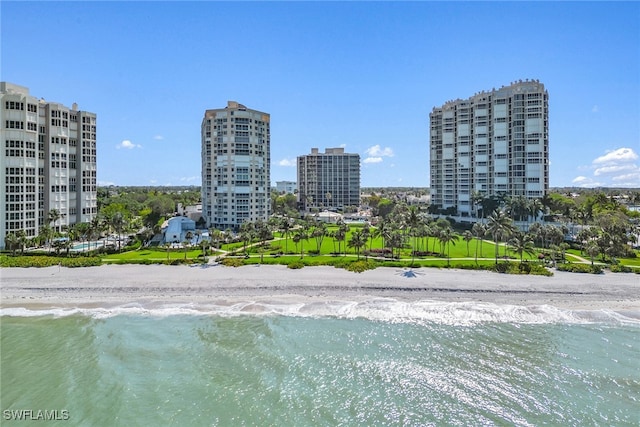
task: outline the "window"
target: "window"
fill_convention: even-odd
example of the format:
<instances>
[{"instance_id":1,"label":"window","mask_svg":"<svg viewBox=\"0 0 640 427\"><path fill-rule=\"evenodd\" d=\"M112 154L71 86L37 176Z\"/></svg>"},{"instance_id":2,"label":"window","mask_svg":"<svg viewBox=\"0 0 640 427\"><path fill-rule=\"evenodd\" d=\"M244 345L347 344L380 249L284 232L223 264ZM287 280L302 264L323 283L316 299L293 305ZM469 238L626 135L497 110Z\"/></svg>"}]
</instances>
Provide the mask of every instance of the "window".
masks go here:
<instances>
[{"instance_id":1,"label":"window","mask_svg":"<svg viewBox=\"0 0 640 427\"><path fill-rule=\"evenodd\" d=\"M24 129L24 122L21 121L7 120L5 124L5 127L8 129Z\"/></svg>"}]
</instances>

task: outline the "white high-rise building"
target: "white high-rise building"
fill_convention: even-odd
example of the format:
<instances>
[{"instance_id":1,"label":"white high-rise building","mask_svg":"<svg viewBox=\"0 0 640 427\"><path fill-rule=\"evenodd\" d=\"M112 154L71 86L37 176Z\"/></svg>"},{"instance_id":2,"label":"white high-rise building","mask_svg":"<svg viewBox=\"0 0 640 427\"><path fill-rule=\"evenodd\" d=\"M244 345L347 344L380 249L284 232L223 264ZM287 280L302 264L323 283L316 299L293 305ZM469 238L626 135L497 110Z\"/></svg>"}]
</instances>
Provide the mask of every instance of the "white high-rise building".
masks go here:
<instances>
[{"instance_id":1,"label":"white high-rise building","mask_svg":"<svg viewBox=\"0 0 640 427\"><path fill-rule=\"evenodd\" d=\"M526 80L486 92L482 91L467 99L449 101L442 106L434 108L430 114L430 189L432 206L442 211L463 216L475 216L478 207L472 204L473 193L485 196L523 196L529 199L542 198L549 191L549 152L548 93L538 80Z\"/></svg>"},{"instance_id":2,"label":"white high-rise building","mask_svg":"<svg viewBox=\"0 0 640 427\"><path fill-rule=\"evenodd\" d=\"M28 239L37 236L41 227L48 226L60 230L78 223L91 221L97 214L96 114L78 110L76 103L70 108L58 103L45 101L30 95L28 88L5 82L0 82L0 142L2 146L0 157L0 183L2 198L0 202L0 249L5 247L5 235L23 230ZM55 223L48 223L49 212L56 210L60 217Z\"/></svg>"},{"instance_id":3,"label":"white high-rise building","mask_svg":"<svg viewBox=\"0 0 640 427\"><path fill-rule=\"evenodd\" d=\"M202 213L209 226L224 230L228 229L237 230L243 222L252 222L258 220L267 220L271 211L270 188L270 114L250 109L234 101L228 101L227 108L206 110L201 127L202 153Z\"/></svg>"},{"instance_id":4,"label":"white high-rise building","mask_svg":"<svg viewBox=\"0 0 640 427\"><path fill-rule=\"evenodd\" d=\"M360 204L360 154L345 153L343 148L327 148L323 154L316 148L312 148L311 153L297 157L298 204L301 210L307 211L313 209L343 210L348 207L357 208Z\"/></svg>"}]
</instances>

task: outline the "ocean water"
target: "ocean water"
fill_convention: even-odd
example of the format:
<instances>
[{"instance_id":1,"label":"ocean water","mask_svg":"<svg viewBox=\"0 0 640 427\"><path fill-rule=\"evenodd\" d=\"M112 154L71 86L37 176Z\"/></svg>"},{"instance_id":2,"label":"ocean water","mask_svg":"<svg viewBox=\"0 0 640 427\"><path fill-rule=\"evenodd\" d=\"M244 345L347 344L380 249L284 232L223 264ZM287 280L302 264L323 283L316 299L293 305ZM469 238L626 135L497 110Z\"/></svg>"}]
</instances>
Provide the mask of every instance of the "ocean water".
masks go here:
<instances>
[{"instance_id":1,"label":"ocean water","mask_svg":"<svg viewBox=\"0 0 640 427\"><path fill-rule=\"evenodd\" d=\"M132 305L107 309L30 311L25 309L1 309L1 373L1 425L128 426L471 426L627 426L640 426L640 323L635 315L606 312L569 312L546 306L531 308L487 304L423 302L403 303L391 300L374 300L366 302L331 302L308 305L242 304L230 307L167 306L148 308Z\"/></svg>"}]
</instances>

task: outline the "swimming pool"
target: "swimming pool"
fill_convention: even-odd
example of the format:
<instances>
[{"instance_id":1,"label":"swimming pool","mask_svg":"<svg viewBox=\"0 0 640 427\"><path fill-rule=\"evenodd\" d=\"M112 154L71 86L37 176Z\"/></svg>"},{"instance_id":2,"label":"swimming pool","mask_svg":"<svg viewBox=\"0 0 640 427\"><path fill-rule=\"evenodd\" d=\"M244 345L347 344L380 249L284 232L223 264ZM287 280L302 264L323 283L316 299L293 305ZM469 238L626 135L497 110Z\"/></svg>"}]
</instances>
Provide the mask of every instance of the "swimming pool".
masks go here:
<instances>
[{"instance_id":1,"label":"swimming pool","mask_svg":"<svg viewBox=\"0 0 640 427\"><path fill-rule=\"evenodd\" d=\"M73 245L71 249L75 251L79 251L94 250L97 248L104 246L104 242L100 241L92 241L90 242L86 242Z\"/></svg>"}]
</instances>

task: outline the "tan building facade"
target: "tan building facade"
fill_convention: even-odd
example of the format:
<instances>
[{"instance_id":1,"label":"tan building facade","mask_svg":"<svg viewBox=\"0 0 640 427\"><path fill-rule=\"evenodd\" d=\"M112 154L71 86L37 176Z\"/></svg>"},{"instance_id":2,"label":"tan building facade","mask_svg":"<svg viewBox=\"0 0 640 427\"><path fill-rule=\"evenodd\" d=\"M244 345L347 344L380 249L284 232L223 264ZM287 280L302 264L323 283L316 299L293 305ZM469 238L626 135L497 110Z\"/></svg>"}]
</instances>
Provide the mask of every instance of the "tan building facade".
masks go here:
<instances>
[{"instance_id":1,"label":"tan building facade","mask_svg":"<svg viewBox=\"0 0 640 427\"><path fill-rule=\"evenodd\" d=\"M270 115L247 107L234 101L229 101L226 108L206 110L201 127L202 151L202 212L208 226L223 230L237 230L243 222L252 222L258 220L267 220L271 212L270 197Z\"/></svg>"},{"instance_id":2,"label":"tan building facade","mask_svg":"<svg viewBox=\"0 0 640 427\"><path fill-rule=\"evenodd\" d=\"M529 199L542 198L549 191L549 149L548 94L543 84L536 80L517 81L489 92L484 91L464 100L459 99L447 102L443 106L434 108L430 114L430 189L432 206L440 210L451 209L459 216L475 216L478 207L473 204L472 195L477 194L485 196L523 196Z\"/></svg>"},{"instance_id":3,"label":"tan building facade","mask_svg":"<svg viewBox=\"0 0 640 427\"><path fill-rule=\"evenodd\" d=\"M321 154L317 148L313 148L310 154L298 156L297 161L298 205L301 210L306 211L314 209L325 210L337 210L341 211L348 207L353 207L357 208L360 204L360 158L359 154L345 153L343 148L328 148Z\"/></svg>"},{"instance_id":4,"label":"tan building facade","mask_svg":"<svg viewBox=\"0 0 640 427\"><path fill-rule=\"evenodd\" d=\"M0 142L2 146L0 157L0 184L3 196L0 202L0 248L5 248L4 239L7 234L23 231L27 238L36 237L43 226L51 226L58 230L83 222L90 222L97 214L97 133L96 114L79 110L75 103L71 108L55 102L48 102L30 95L28 88L5 82L0 82ZM61 217L54 223L48 224L48 213L55 209Z\"/></svg>"}]
</instances>

